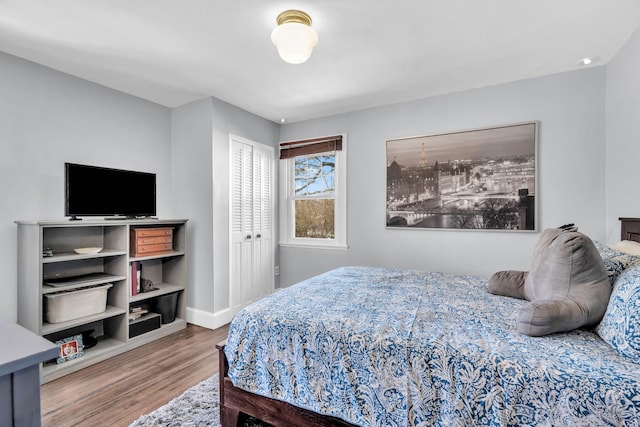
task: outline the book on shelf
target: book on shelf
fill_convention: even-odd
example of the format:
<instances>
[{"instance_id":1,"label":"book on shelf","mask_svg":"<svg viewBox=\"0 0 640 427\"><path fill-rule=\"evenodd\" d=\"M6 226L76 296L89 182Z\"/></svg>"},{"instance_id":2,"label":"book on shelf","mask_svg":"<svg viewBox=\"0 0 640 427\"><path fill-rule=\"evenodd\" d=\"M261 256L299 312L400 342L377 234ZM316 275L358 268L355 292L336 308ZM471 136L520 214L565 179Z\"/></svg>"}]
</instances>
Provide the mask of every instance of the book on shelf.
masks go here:
<instances>
[{"instance_id":1,"label":"book on shelf","mask_svg":"<svg viewBox=\"0 0 640 427\"><path fill-rule=\"evenodd\" d=\"M134 296L141 292L141 271L142 267L140 262L134 261L131 264L131 295Z\"/></svg>"},{"instance_id":2,"label":"book on shelf","mask_svg":"<svg viewBox=\"0 0 640 427\"><path fill-rule=\"evenodd\" d=\"M143 307L134 307L130 309L129 316L129 320L135 320L146 314L150 312L146 309L141 308Z\"/></svg>"}]
</instances>

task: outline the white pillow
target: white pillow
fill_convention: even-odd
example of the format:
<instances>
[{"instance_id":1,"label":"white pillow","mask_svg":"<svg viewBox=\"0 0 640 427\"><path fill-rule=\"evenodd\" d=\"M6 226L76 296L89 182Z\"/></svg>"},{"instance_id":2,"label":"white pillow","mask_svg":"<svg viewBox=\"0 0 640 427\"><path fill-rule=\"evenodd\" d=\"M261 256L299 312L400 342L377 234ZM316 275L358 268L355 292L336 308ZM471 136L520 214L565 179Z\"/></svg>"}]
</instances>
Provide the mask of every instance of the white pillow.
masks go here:
<instances>
[{"instance_id":1,"label":"white pillow","mask_svg":"<svg viewBox=\"0 0 640 427\"><path fill-rule=\"evenodd\" d=\"M640 242L633 241L627 240L623 240L616 244L609 246L613 249L629 254L633 255L640 256Z\"/></svg>"}]
</instances>

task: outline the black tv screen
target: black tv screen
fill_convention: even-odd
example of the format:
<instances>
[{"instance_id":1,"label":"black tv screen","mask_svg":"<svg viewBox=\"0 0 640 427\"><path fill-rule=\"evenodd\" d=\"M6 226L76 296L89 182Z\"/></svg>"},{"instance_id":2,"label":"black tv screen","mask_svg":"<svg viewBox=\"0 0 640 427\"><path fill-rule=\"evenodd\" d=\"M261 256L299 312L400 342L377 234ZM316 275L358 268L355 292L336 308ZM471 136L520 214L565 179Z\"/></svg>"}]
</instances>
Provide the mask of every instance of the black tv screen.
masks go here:
<instances>
[{"instance_id":1,"label":"black tv screen","mask_svg":"<svg viewBox=\"0 0 640 427\"><path fill-rule=\"evenodd\" d=\"M69 163L65 163L65 216L77 217L82 216L120 216L133 217L152 216L156 215L156 175L151 173L132 171Z\"/></svg>"}]
</instances>

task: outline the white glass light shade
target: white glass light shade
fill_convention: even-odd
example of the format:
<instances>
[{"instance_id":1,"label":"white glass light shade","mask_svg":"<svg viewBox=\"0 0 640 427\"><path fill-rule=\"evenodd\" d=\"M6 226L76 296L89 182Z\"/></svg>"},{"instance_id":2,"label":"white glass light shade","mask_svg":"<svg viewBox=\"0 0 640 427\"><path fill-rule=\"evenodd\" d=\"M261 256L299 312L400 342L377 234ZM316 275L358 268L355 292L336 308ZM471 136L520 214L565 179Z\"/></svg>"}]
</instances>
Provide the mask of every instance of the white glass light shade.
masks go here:
<instances>
[{"instance_id":1,"label":"white glass light shade","mask_svg":"<svg viewBox=\"0 0 640 427\"><path fill-rule=\"evenodd\" d=\"M318 39L317 32L309 26L298 22L288 22L280 25L274 29L271 35L272 41L276 47L281 58L286 62L293 64L299 64L308 60L311 55L313 48L317 45Z\"/></svg>"}]
</instances>

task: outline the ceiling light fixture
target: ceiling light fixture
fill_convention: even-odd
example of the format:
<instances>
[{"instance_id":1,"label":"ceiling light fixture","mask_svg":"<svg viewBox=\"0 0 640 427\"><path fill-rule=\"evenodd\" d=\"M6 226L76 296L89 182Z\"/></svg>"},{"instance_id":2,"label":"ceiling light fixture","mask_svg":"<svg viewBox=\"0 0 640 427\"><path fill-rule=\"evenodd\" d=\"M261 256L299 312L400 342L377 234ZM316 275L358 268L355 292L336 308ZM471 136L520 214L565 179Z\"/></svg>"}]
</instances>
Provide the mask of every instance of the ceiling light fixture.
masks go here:
<instances>
[{"instance_id":1,"label":"ceiling light fixture","mask_svg":"<svg viewBox=\"0 0 640 427\"><path fill-rule=\"evenodd\" d=\"M287 10L278 15L276 21L278 26L273 31L271 35L271 40L276 47L281 58L286 62L293 64L299 64L308 60L312 52L318 41L318 37L317 33L311 26L311 17L306 13L299 10Z\"/></svg>"}]
</instances>

